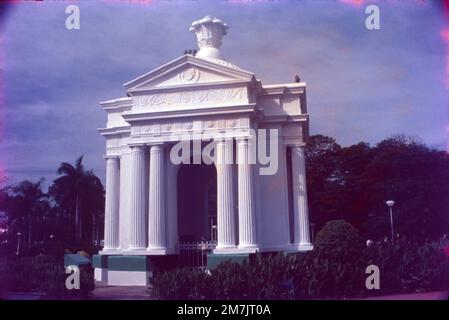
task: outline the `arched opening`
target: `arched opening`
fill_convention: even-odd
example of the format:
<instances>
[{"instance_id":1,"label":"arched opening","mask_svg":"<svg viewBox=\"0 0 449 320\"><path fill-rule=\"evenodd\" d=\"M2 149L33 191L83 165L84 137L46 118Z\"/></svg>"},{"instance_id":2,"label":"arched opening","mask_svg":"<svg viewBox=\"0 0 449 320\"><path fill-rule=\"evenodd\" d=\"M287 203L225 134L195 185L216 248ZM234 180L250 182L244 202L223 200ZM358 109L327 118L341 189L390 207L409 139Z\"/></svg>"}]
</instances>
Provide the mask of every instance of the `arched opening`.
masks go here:
<instances>
[{"instance_id":1,"label":"arched opening","mask_svg":"<svg viewBox=\"0 0 449 320\"><path fill-rule=\"evenodd\" d=\"M184 242L216 241L217 237L217 192L216 188L217 184L217 175L215 165L197 164L182 164L179 169L177 179L177 196L178 194L177 209L178 233L179 241Z\"/></svg>"}]
</instances>

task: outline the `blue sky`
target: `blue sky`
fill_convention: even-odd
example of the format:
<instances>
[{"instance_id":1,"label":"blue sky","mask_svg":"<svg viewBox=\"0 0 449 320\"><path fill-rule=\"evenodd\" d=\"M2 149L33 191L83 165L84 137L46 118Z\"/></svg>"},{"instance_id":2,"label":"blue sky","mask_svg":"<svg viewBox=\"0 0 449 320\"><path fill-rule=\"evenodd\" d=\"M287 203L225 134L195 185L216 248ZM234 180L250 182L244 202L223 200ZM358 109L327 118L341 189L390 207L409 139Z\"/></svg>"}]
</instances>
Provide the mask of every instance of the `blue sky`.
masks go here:
<instances>
[{"instance_id":1,"label":"blue sky","mask_svg":"<svg viewBox=\"0 0 449 320\"><path fill-rule=\"evenodd\" d=\"M105 126L106 115L99 105L99 101L124 96L122 84L181 55L184 49L196 47L194 36L187 30L192 22L208 14L217 16L231 26L223 41L222 52L227 59L244 69L252 71L265 84L292 82L296 72L307 84L308 106L311 122L311 132L334 136L342 146L364 141L374 144L387 137L399 133L421 137L426 144L442 149L447 146L448 110L449 105L447 63L449 40L445 42L441 34L449 25L438 1L379 1L381 30L365 29L365 3L353 5L339 1L216 2L212 1L146 2L136 1L87 1L23 3L13 3L0 21L3 104L0 108L2 123L0 142L0 165L6 172L9 182L25 179L36 180L43 175L50 182L55 176L54 172L61 161L72 161L84 154L86 167L91 168L103 179L105 142L95 129ZM81 30L65 29L65 6L75 3L80 7Z\"/></svg>"}]
</instances>

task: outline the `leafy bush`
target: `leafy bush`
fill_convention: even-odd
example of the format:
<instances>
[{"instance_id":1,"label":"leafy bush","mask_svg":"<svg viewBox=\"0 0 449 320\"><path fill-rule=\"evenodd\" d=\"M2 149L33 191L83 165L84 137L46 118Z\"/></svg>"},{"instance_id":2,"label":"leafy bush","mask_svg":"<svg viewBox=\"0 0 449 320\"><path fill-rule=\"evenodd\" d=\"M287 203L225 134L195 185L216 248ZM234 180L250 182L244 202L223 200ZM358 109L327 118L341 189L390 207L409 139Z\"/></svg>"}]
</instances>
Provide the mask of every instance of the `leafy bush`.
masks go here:
<instances>
[{"instance_id":1,"label":"leafy bush","mask_svg":"<svg viewBox=\"0 0 449 320\"><path fill-rule=\"evenodd\" d=\"M65 270L62 260L58 260L50 256L42 255L38 255L34 257L20 257L10 258L6 265L4 280L4 290L19 292L37 292L46 293L54 297L70 295L84 295L94 289L94 281L93 268L89 265L80 267L80 290L67 290L65 286L65 282L68 275Z\"/></svg>"},{"instance_id":2,"label":"leafy bush","mask_svg":"<svg viewBox=\"0 0 449 320\"><path fill-rule=\"evenodd\" d=\"M248 285L249 291L249 298L256 299L291 299L295 297L295 291L294 276L299 273L298 268L299 266L296 262L296 257L292 255L279 254L272 255L257 255L255 260L247 266L246 270L249 281Z\"/></svg>"},{"instance_id":3,"label":"leafy bush","mask_svg":"<svg viewBox=\"0 0 449 320\"><path fill-rule=\"evenodd\" d=\"M192 268L183 268L181 269L177 269L173 271L169 271L157 273L155 277L152 280L152 294L161 299L173 300L186 299L198 300L206 298L210 293L208 288L210 287L208 274L201 270Z\"/></svg>"},{"instance_id":4,"label":"leafy bush","mask_svg":"<svg viewBox=\"0 0 449 320\"><path fill-rule=\"evenodd\" d=\"M404 239L400 239L393 244L387 243L375 245L366 249L365 254L368 264L374 264L378 266L380 270L381 280L381 290L375 293L389 294L392 293L403 293L445 290L449 289L449 260L444 251L444 244L435 242L422 245Z\"/></svg>"},{"instance_id":5,"label":"leafy bush","mask_svg":"<svg viewBox=\"0 0 449 320\"><path fill-rule=\"evenodd\" d=\"M365 265L363 261L363 244L357 230L348 223L342 220L335 220L327 222L317 235L314 251L305 257L305 267L306 271L299 283L307 281L307 296L310 298L334 298L355 297L360 295L365 288L364 280L365 276L364 269Z\"/></svg>"},{"instance_id":6,"label":"leafy bush","mask_svg":"<svg viewBox=\"0 0 449 320\"><path fill-rule=\"evenodd\" d=\"M257 254L254 259L249 262L245 260L242 264L227 262L221 264L211 271L213 299L290 299L295 297L295 288L293 280L297 265L295 262L295 255L287 256L283 254L277 254L261 255Z\"/></svg>"},{"instance_id":7,"label":"leafy bush","mask_svg":"<svg viewBox=\"0 0 449 320\"><path fill-rule=\"evenodd\" d=\"M254 278L246 279L247 271L247 262L240 264L231 261L227 261L218 265L215 269L211 270L211 299L222 299L227 300L232 298L230 297L236 297L233 299L240 299L247 295L248 282Z\"/></svg>"},{"instance_id":8,"label":"leafy bush","mask_svg":"<svg viewBox=\"0 0 449 320\"><path fill-rule=\"evenodd\" d=\"M153 295L161 299L220 299L224 300L235 299L286 299L295 297L294 290L293 277L294 269L296 265L294 256L287 257L282 254L263 256L257 254L254 260L250 262L245 261L241 264L229 261L223 262L211 271L203 271L192 268L183 268L165 272L157 273L152 281L153 291Z\"/></svg>"},{"instance_id":9,"label":"leafy bush","mask_svg":"<svg viewBox=\"0 0 449 320\"><path fill-rule=\"evenodd\" d=\"M365 247L356 229L343 220L329 221L318 234L314 250L308 253L288 254L256 254L254 258L240 264L230 261L222 263L208 273L197 269L187 268L158 273L153 280L153 295L161 299L320 299L353 298L376 294L407 293L449 289L449 259L444 250L449 250L441 243L428 243L421 245L404 240L399 240L393 245L386 243ZM365 270L369 264L376 264L380 270L380 290L367 290L365 286L366 275Z\"/></svg>"}]
</instances>

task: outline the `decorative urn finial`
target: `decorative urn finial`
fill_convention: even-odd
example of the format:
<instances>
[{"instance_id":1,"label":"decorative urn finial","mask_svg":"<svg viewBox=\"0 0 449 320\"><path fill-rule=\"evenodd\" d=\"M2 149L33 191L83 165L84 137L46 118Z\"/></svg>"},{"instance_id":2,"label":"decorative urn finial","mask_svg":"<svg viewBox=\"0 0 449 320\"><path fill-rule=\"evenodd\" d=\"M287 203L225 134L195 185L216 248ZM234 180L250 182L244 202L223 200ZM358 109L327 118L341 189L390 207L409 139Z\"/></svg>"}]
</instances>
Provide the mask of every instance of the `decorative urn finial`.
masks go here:
<instances>
[{"instance_id":1,"label":"decorative urn finial","mask_svg":"<svg viewBox=\"0 0 449 320\"><path fill-rule=\"evenodd\" d=\"M199 50L196 56L202 58L222 59L221 52L220 54L219 48L221 45L221 40L223 36L227 34L228 25L221 20L216 18L212 16L206 16L199 20L193 22L189 30L190 31L196 34Z\"/></svg>"}]
</instances>

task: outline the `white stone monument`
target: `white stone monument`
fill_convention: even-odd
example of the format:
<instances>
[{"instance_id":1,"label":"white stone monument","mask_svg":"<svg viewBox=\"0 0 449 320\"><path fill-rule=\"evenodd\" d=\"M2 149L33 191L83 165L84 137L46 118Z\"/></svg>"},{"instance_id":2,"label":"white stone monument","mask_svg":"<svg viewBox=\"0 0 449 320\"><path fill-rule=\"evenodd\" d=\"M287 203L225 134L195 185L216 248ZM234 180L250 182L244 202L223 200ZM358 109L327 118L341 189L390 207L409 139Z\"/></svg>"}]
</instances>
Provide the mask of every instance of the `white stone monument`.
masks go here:
<instances>
[{"instance_id":1,"label":"white stone monument","mask_svg":"<svg viewBox=\"0 0 449 320\"><path fill-rule=\"evenodd\" d=\"M305 82L265 85L253 74L225 60L220 51L222 37L227 34L228 26L216 17L207 16L192 23L190 30L196 35L199 51L185 54L125 84L127 97L102 102L101 106L107 113L107 126L98 130L106 139L106 192L104 249L94 259L96 279L112 285L147 285L153 264L176 261L184 242L205 244L211 251L207 257L210 261L250 255L259 252L286 251L290 252L311 250L309 231L304 154L304 145L309 133Z\"/></svg>"}]
</instances>

